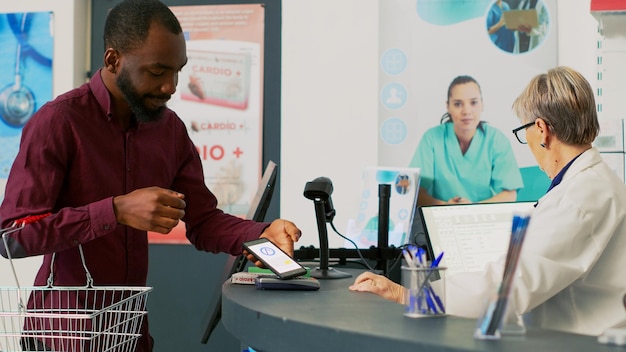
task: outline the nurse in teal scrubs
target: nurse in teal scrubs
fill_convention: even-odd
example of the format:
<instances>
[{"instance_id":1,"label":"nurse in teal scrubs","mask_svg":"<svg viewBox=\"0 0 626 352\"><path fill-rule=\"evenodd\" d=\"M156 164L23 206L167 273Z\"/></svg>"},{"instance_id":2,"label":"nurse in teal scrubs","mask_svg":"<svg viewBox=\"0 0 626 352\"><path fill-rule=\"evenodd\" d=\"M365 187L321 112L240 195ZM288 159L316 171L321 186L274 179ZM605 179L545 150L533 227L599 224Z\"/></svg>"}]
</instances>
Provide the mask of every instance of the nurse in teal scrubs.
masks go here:
<instances>
[{"instance_id":1,"label":"nurse in teal scrubs","mask_svg":"<svg viewBox=\"0 0 626 352\"><path fill-rule=\"evenodd\" d=\"M441 124L425 132L411 161L409 166L421 168L420 188L418 198L418 205L516 201L517 190L523 187L521 175L509 141L499 130L480 120L483 104L480 87L476 80L469 76L458 76L453 80L448 89L447 112L442 118Z\"/></svg>"}]
</instances>

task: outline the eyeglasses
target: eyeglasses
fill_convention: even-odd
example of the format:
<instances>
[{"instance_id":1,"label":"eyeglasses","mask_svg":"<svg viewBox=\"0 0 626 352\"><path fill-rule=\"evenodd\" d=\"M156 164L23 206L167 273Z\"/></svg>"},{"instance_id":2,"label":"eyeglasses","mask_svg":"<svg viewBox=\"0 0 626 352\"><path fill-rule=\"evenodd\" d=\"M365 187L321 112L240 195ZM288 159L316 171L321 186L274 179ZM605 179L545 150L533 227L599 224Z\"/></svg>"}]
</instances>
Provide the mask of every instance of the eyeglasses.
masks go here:
<instances>
[{"instance_id":1,"label":"eyeglasses","mask_svg":"<svg viewBox=\"0 0 626 352\"><path fill-rule=\"evenodd\" d=\"M516 137L520 144L527 144L526 135L526 129L530 127L535 124L534 120L533 122L528 123L521 126L512 130L512 132Z\"/></svg>"}]
</instances>

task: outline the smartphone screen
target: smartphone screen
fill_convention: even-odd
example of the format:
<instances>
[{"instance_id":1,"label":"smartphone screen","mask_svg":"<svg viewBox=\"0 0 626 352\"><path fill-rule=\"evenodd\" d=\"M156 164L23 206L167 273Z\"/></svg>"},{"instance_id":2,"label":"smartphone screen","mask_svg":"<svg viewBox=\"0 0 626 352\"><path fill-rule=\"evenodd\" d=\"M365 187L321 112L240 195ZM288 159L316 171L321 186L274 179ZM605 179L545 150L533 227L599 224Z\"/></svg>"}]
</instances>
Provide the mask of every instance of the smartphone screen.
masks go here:
<instances>
[{"instance_id":1,"label":"smartphone screen","mask_svg":"<svg viewBox=\"0 0 626 352\"><path fill-rule=\"evenodd\" d=\"M270 241L265 238L261 238L256 240L245 242L242 247L252 254L268 268L280 278L285 279L303 275L306 273L306 269L300 264L284 252L278 247Z\"/></svg>"}]
</instances>

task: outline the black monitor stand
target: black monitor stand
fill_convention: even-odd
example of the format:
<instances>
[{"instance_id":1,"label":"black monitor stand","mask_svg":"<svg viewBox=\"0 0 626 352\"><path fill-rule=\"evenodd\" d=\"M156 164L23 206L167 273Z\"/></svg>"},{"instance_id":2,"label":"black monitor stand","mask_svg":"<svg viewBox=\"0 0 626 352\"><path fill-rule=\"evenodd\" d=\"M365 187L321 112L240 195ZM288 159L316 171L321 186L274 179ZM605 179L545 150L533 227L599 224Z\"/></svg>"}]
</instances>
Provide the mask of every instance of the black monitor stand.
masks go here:
<instances>
[{"instance_id":1,"label":"black monitor stand","mask_svg":"<svg viewBox=\"0 0 626 352\"><path fill-rule=\"evenodd\" d=\"M378 246L379 250L384 251L389 247L388 243L389 231L389 219L391 188L390 184L379 184L379 202L378 225ZM376 265L376 269L382 271L383 275L387 275L389 269L388 266L388 259L381 255Z\"/></svg>"}]
</instances>

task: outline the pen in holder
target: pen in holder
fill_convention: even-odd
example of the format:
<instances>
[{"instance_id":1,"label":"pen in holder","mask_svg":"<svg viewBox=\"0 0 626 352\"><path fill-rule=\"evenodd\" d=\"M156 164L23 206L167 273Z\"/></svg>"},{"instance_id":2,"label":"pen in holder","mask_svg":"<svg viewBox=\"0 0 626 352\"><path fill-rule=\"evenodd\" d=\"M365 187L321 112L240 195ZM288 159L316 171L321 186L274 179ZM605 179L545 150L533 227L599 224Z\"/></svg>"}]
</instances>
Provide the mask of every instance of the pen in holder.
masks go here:
<instances>
[{"instance_id":1,"label":"pen in holder","mask_svg":"<svg viewBox=\"0 0 626 352\"><path fill-rule=\"evenodd\" d=\"M522 320L517 314L513 302L509 299L511 290L514 283L515 273L527 227L530 220L530 214L514 214L512 224L511 236L505 262L503 277L502 281L498 289L496 297L489 302L486 307L485 312L478 320L475 332L474 337L478 339L499 339L502 334L524 334L526 330Z\"/></svg>"},{"instance_id":2,"label":"pen in holder","mask_svg":"<svg viewBox=\"0 0 626 352\"><path fill-rule=\"evenodd\" d=\"M403 251L407 265L401 267L402 275L402 281L406 295L404 299L406 307L404 315L408 317L417 317L440 316L445 315L445 282L443 278L446 268L438 266L442 253L431 265L427 265L424 259L424 251L412 247Z\"/></svg>"}]
</instances>

